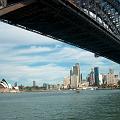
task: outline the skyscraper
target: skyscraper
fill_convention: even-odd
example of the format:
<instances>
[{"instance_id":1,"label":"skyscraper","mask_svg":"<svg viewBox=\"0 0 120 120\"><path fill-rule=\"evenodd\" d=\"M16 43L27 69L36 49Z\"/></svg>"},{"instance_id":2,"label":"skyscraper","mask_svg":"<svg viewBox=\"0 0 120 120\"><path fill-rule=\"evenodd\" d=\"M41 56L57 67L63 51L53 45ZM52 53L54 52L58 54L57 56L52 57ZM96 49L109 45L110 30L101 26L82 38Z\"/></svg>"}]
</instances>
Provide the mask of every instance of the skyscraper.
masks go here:
<instances>
[{"instance_id":1,"label":"skyscraper","mask_svg":"<svg viewBox=\"0 0 120 120\"><path fill-rule=\"evenodd\" d=\"M95 84L97 87L99 84L99 69L100 68L96 67L94 68L94 72Z\"/></svg>"},{"instance_id":2,"label":"skyscraper","mask_svg":"<svg viewBox=\"0 0 120 120\"><path fill-rule=\"evenodd\" d=\"M77 63L75 64L77 68L77 73L79 82L81 85L81 76L80 71L80 67L79 63Z\"/></svg>"},{"instance_id":3,"label":"skyscraper","mask_svg":"<svg viewBox=\"0 0 120 120\"><path fill-rule=\"evenodd\" d=\"M89 85L94 85L95 81L94 76L94 72L92 68L90 73L89 80Z\"/></svg>"},{"instance_id":4,"label":"skyscraper","mask_svg":"<svg viewBox=\"0 0 120 120\"><path fill-rule=\"evenodd\" d=\"M72 70L70 70L70 82L71 88L78 88L81 83L81 81L80 68L79 63L76 63L72 68Z\"/></svg>"},{"instance_id":5,"label":"skyscraper","mask_svg":"<svg viewBox=\"0 0 120 120\"><path fill-rule=\"evenodd\" d=\"M71 88L77 89L78 85L78 79L76 75L74 75L76 74L72 75L71 86Z\"/></svg>"},{"instance_id":6,"label":"skyscraper","mask_svg":"<svg viewBox=\"0 0 120 120\"><path fill-rule=\"evenodd\" d=\"M36 85L36 82L34 80L33 82L33 87L37 86Z\"/></svg>"},{"instance_id":7,"label":"skyscraper","mask_svg":"<svg viewBox=\"0 0 120 120\"><path fill-rule=\"evenodd\" d=\"M71 85L72 76L73 72L72 74L72 70L70 70L70 83Z\"/></svg>"},{"instance_id":8,"label":"skyscraper","mask_svg":"<svg viewBox=\"0 0 120 120\"><path fill-rule=\"evenodd\" d=\"M80 79L80 81L78 82L82 83L83 77L81 72Z\"/></svg>"}]
</instances>

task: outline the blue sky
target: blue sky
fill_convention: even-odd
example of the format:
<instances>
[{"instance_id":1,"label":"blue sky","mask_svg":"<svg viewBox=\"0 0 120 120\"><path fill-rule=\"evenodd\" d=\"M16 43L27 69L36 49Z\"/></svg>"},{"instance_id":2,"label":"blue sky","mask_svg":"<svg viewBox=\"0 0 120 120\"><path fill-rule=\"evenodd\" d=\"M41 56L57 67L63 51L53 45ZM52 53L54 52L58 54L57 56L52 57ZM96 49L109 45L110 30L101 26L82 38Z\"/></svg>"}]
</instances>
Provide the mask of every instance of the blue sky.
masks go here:
<instances>
[{"instance_id":1,"label":"blue sky","mask_svg":"<svg viewBox=\"0 0 120 120\"><path fill-rule=\"evenodd\" d=\"M18 84L28 85L32 85L32 81L35 80L37 84L37 85L41 85L44 83L62 83L64 77L69 75L69 71L73 65L77 62L80 63L81 71L83 73L83 77L85 78L87 74L88 74L92 67L99 66L101 74L102 73L107 73L109 68L114 68L117 74L120 69L118 64L111 61L102 57L96 58L94 58L94 54L90 52L75 47L52 39L47 37L42 36L38 34L34 33L12 26L0 22L0 79L4 78L9 82L13 84L14 82L18 82Z\"/></svg>"}]
</instances>

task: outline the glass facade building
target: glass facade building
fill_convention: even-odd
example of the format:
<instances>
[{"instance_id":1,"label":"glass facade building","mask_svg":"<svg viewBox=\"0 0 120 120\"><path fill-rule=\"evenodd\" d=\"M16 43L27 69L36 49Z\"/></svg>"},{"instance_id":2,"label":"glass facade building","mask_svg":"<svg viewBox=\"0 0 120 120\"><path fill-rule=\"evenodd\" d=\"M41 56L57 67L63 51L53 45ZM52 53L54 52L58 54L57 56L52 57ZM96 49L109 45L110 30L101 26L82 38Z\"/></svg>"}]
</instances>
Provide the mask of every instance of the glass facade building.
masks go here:
<instances>
[{"instance_id":1,"label":"glass facade building","mask_svg":"<svg viewBox=\"0 0 120 120\"><path fill-rule=\"evenodd\" d=\"M100 68L96 67L94 68L94 72L95 84L97 87L99 84L99 69Z\"/></svg>"}]
</instances>

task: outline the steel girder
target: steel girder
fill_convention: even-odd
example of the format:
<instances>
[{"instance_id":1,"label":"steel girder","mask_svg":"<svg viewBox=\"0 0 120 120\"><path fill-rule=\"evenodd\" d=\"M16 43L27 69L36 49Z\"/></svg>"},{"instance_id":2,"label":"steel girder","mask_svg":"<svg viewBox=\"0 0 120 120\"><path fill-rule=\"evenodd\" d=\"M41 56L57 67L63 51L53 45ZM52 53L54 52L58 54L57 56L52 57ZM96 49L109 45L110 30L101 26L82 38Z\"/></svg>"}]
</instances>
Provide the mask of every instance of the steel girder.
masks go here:
<instances>
[{"instance_id":1,"label":"steel girder","mask_svg":"<svg viewBox=\"0 0 120 120\"><path fill-rule=\"evenodd\" d=\"M118 37L120 37L120 8L119 10L120 6L120 3L118 1L114 0L67 0L72 3L77 7L83 11L97 22L106 29L110 32L111 32Z\"/></svg>"}]
</instances>

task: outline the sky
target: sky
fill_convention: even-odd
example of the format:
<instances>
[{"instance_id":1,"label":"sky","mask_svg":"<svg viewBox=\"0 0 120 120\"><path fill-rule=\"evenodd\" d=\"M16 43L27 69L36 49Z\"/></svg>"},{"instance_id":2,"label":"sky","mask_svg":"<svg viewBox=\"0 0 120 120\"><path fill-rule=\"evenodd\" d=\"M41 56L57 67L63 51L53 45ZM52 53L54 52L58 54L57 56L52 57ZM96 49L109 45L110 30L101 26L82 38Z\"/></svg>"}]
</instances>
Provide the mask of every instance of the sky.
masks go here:
<instances>
[{"instance_id":1,"label":"sky","mask_svg":"<svg viewBox=\"0 0 120 120\"><path fill-rule=\"evenodd\" d=\"M21 84L28 86L32 85L32 81L36 81L36 84L40 86L44 83L54 84L58 83L62 83L64 78L65 77L69 76L69 71L75 63L79 63L80 65L81 73L83 74L83 78L86 78L87 74L90 72L91 68L98 66L100 70L100 73L108 73L109 68L114 68L117 74L120 70L120 65L116 63L102 57L96 58L95 59L94 54L88 51L67 44L35 33L31 32L0 22L0 79L6 79L9 83L14 84L12 83L16 82L20 85Z\"/></svg>"}]
</instances>

